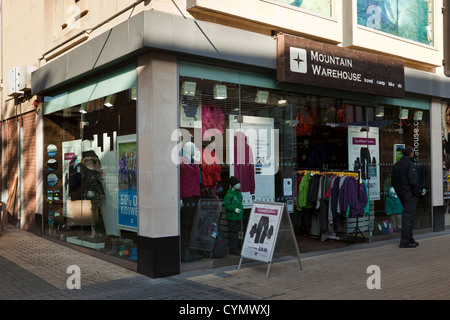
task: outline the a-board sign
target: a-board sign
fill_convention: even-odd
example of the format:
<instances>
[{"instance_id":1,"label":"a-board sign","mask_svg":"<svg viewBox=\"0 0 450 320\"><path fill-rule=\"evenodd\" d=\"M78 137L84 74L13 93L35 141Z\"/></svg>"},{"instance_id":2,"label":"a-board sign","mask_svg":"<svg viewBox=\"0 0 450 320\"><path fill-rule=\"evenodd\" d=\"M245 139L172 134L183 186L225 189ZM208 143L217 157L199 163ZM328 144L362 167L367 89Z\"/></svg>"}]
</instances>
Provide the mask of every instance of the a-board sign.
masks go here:
<instances>
[{"instance_id":1,"label":"a-board sign","mask_svg":"<svg viewBox=\"0 0 450 320\"><path fill-rule=\"evenodd\" d=\"M219 227L221 216L221 211L220 202L213 198L201 198L199 201L195 218L190 240L189 249L202 250L206 255L211 255L216 241L219 234Z\"/></svg>"},{"instance_id":2,"label":"a-board sign","mask_svg":"<svg viewBox=\"0 0 450 320\"><path fill-rule=\"evenodd\" d=\"M275 253L293 256L297 257L301 268L300 256L296 239L286 205L284 203L270 202L254 202L251 211L245 235L241 253L241 259L239 265L239 269L243 258L246 258L271 264ZM268 275L270 268L270 264L266 274Z\"/></svg>"}]
</instances>

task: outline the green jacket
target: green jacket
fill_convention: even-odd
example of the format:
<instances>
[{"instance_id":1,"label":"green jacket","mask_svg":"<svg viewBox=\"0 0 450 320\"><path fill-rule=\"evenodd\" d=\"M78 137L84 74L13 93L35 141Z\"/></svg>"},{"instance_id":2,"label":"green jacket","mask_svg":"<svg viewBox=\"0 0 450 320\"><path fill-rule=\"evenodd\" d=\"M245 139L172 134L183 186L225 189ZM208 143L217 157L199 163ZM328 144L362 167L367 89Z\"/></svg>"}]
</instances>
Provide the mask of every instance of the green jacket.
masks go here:
<instances>
[{"instance_id":1,"label":"green jacket","mask_svg":"<svg viewBox=\"0 0 450 320\"><path fill-rule=\"evenodd\" d=\"M226 212L226 216L227 220L241 220L243 216L243 198L241 192L238 190L233 189L229 189L226 194L224 200L224 205ZM239 214L235 212L235 208L239 208L241 210Z\"/></svg>"}]
</instances>

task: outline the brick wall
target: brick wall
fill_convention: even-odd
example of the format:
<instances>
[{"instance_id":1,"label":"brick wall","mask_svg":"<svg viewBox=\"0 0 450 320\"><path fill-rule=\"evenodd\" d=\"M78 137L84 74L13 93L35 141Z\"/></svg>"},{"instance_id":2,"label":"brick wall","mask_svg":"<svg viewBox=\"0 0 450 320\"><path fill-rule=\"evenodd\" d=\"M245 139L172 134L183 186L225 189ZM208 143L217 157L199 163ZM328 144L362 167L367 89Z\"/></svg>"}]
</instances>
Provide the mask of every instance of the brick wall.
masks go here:
<instances>
[{"instance_id":1,"label":"brick wall","mask_svg":"<svg viewBox=\"0 0 450 320\"><path fill-rule=\"evenodd\" d=\"M21 117L8 119L3 122L5 159L3 176L5 177L5 186L8 190L9 198L7 202L18 199L17 196L13 197L13 189L19 173L18 156L18 135L19 131L18 124L24 129L22 131L23 153L22 159L23 163L23 172L20 173L23 178L23 194L18 188L17 192L23 197L23 207L24 221L22 225L24 229L29 230L33 228L36 208L36 115L34 111L22 115ZM9 223L16 224L18 220L18 211L17 200L15 204L13 212L9 212L8 219Z\"/></svg>"}]
</instances>

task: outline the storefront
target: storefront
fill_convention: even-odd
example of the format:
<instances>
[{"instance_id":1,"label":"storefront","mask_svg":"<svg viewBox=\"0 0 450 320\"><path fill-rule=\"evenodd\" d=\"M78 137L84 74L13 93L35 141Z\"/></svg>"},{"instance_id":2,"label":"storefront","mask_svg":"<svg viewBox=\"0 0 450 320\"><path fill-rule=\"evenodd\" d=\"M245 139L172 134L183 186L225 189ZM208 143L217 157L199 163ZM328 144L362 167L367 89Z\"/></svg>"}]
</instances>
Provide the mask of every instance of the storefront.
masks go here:
<instances>
[{"instance_id":1,"label":"storefront","mask_svg":"<svg viewBox=\"0 0 450 320\"><path fill-rule=\"evenodd\" d=\"M192 208L204 217L201 208L195 207L197 199L219 199L222 209L220 224L224 239L228 240L228 225L225 200L232 175L240 178L244 214L236 229L246 231L249 212L253 201L285 202L297 233L306 233L323 241L329 239L346 241L355 236L354 231L358 228L358 238L367 241L382 237L399 236L401 228L401 207L391 187L390 174L394 164L401 156L401 149L408 144L415 148L416 161L420 165L422 193L417 212L416 230L431 230L430 177L430 129L429 102L425 99L408 97L400 98L356 94L352 92L325 88L277 83L274 71L265 73L228 69L191 62L180 61L180 145L190 142L194 143L201 180L196 198L182 199L181 215L188 214L184 206ZM365 212L361 215L338 211L330 204L339 202L337 194L331 196L331 179L351 176L363 179L368 197L360 200ZM205 228L197 229L197 225L187 224L183 227L194 230L194 234L187 233L190 240L194 242L188 261L210 256L212 245L204 238L205 250L197 244L197 239L204 237ZM330 182L322 198L312 180L317 182L319 176L330 178ZM246 154L245 161L241 164L234 154ZM236 138L243 134L246 143L238 144ZM314 198L308 198L308 191L315 187ZM210 228L210 235L218 230ZM221 255L225 256L229 251L223 251ZM186 87L195 88L189 92Z\"/></svg>"},{"instance_id":2,"label":"storefront","mask_svg":"<svg viewBox=\"0 0 450 320\"><path fill-rule=\"evenodd\" d=\"M91 249L109 256L136 262L137 258L136 238L138 213L137 198L136 117L136 64L117 67L114 71L85 81L66 90L45 96L44 103L44 163L43 174L45 178L44 191L46 198L43 217L45 235L70 244Z\"/></svg>"},{"instance_id":3,"label":"storefront","mask_svg":"<svg viewBox=\"0 0 450 320\"><path fill-rule=\"evenodd\" d=\"M424 189L417 208L416 232L429 231L436 226L432 211L441 205L432 191L436 183L432 124L437 114L430 97L441 93L423 92L422 79L405 76L403 65L398 69L397 60L360 53L352 57L353 50L314 53L316 67L338 56L341 70L324 72L338 82L317 82L312 77L305 83L280 78L275 39L228 27L234 48L243 54L223 55L209 45L230 48L231 42L219 36L225 27L206 23L199 23L210 39L205 39L197 24L187 19L174 18L166 34L176 35L179 30L195 34L198 41L162 41L155 28L167 15L156 12L144 12L117 29L128 31L143 25L142 41L131 41L126 53L117 41L116 48L95 74L77 59L77 51L100 47L95 38L67 57L65 69L56 61L35 72L32 79L37 93L45 97L42 125L43 226L45 236L130 264L141 273L154 277L173 275L196 266L196 262L227 260L235 263L239 250L229 250L230 233L240 244L253 202L281 202L286 204L296 234L309 234L317 239L348 242L355 236L364 241L399 237L399 212L391 203L390 173L404 146L413 145ZM338 188L338 182L353 179L358 182L358 211L337 211L333 205L340 201L332 193L328 179ZM376 91L372 83L361 81L364 70L372 70L369 61L372 57L389 68L393 80L384 80L383 91ZM236 185L233 176L239 179L243 205L236 220L227 217L226 194ZM306 182L318 181L322 178L322 193L304 201ZM297 65L285 64L302 74L302 61L296 60ZM257 53L250 46L255 41L260 45ZM198 225L200 218L207 218L209 224ZM58 71L66 69L70 71L61 76ZM389 81L395 82L396 89L391 88ZM292 51L300 56L305 51Z\"/></svg>"}]
</instances>

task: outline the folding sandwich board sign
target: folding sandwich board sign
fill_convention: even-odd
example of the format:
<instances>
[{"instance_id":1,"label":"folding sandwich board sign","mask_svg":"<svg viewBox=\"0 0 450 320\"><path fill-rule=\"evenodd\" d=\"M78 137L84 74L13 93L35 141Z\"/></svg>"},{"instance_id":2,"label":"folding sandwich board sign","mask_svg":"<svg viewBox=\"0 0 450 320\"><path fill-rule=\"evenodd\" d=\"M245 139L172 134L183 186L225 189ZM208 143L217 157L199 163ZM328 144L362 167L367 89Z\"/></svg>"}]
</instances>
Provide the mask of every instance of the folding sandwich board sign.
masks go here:
<instances>
[{"instance_id":1,"label":"folding sandwich board sign","mask_svg":"<svg viewBox=\"0 0 450 320\"><path fill-rule=\"evenodd\" d=\"M281 255L287 255L297 257L300 267L302 271L302 266L297 242L287 208L285 203L269 202L254 202L252 207L246 232L241 252L241 256L238 268L239 271L243 258L251 259L269 264L266 277L268 277L270 270L270 266L273 262L274 254Z\"/></svg>"}]
</instances>

